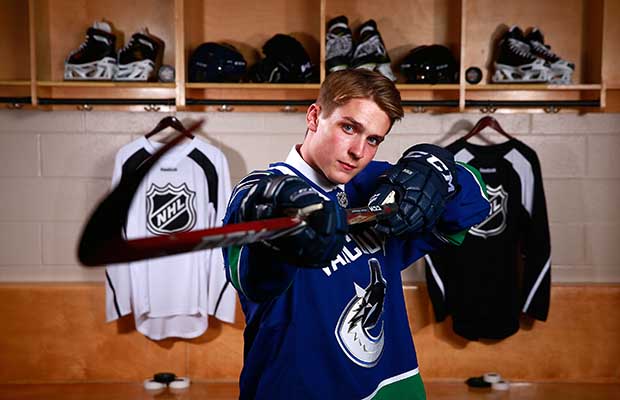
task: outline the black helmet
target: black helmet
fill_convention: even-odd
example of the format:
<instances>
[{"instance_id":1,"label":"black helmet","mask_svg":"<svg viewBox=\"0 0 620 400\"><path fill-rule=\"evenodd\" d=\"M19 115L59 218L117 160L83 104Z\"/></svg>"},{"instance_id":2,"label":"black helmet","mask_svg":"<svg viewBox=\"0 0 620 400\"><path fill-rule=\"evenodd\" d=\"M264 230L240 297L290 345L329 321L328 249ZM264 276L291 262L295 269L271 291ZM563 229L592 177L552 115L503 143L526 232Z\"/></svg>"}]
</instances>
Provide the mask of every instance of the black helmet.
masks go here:
<instances>
[{"instance_id":1,"label":"black helmet","mask_svg":"<svg viewBox=\"0 0 620 400\"><path fill-rule=\"evenodd\" d=\"M282 34L276 34L266 42L262 49L265 57L252 67L249 74L252 81L257 82L286 83L303 83L312 82L315 78L314 68L306 51L300 42L291 36Z\"/></svg>"},{"instance_id":2,"label":"black helmet","mask_svg":"<svg viewBox=\"0 0 620 400\"><path fill-rule=\"evenodd\" d=\"M239 82L246 72L246 62L242 55L238 52L234 46L226 43L221 43L208 42L200 45L193 53L190 58L188 70L188 82Z\"/></svg>"},{"instance_id":3,"label":"black helmet","mask_svg":"<svg viewBox=\"0 0 620 400\"><path fill-rule=\"evenodd\" d=\"M417 47L410 51L403 61L400 67L402 73L406 78L408 83L427 83L431 84L440 83L458 83L458 63L448 48L441 45L423 45Z\"/></svg>"}]
</instances>

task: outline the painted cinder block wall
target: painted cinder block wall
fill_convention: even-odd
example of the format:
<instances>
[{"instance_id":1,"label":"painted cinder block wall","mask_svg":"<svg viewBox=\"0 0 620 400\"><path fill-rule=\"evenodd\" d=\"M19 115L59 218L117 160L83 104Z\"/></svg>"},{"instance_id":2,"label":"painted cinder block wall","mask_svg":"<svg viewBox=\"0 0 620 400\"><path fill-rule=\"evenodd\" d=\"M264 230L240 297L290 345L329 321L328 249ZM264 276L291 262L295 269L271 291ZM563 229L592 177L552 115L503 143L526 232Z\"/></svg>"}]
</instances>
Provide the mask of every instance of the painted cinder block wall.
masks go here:
<instances>
[{"instance_id":1,"label":"painted cinder block wall","mask_svg":"<svg viewBox=\"0 0 620 400\"><path fill-rule=\"evenodd\" d=\"M100 111L61 111L1 110L0 115L0 267L0 282L103 281L103 269L87 269L79 266L75 256L76 241L83 223L95 203L109 188L115 154L120 147L153 128L165 114ZM541 160L549 214L553 249L553 282L607 283L620 281L620 209L617 205L620 195L620 165L617 155L620 149L620 114L591 114L562 113L558 114L495 114L505 130L534 148ZM301 142L304 131L304 113L216 113L177 113L178 117L187 124L199 118L207 118L200 135L222 149L228 157L233 183L252 170L284 158L292 145ZM451 114L433 115L408 113L404 120L397 124L379 150L377 158L395 161L403 150L412 144L424 141L445 145L466 133L483 114ZM404 271L406 281L424 280L422 269L414 267ZM502 140L499 134L489 133L490 141Z\"/></svg>"}]
</instances>

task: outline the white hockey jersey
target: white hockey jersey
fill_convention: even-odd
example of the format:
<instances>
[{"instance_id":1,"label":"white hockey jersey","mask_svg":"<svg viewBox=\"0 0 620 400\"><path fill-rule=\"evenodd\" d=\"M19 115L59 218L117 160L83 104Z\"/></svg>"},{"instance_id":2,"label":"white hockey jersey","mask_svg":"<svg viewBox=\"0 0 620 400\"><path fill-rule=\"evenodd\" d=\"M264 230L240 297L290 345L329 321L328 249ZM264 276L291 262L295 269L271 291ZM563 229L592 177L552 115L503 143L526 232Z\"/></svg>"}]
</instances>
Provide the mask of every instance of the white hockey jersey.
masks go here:
<instances>
[{"instance_id":1,"label":"white hockey jersey","mask_svg":"<svg viewBox=\"0 0 620 400\"><path fill-rule=\"evenodd\" d=\"M110 266L106 267L106 316L108 322L133 312L137 330L151 339L158 340L170 337L194 338L203 334L208 327L208 315L212 315L225 322L234 322L236 299L235 289L227 284L221 249L194 252ZM125 227L127 239L132 239L221 226L231 188L228 164L224 154L217 148L196 137L189 142L180 144L168 152L151 170L141 184L132 202ZM122 175L134 170L163 144L141 137L122 147L116 156L112 185L117 185Z\"/></svg>"}]
</instances>

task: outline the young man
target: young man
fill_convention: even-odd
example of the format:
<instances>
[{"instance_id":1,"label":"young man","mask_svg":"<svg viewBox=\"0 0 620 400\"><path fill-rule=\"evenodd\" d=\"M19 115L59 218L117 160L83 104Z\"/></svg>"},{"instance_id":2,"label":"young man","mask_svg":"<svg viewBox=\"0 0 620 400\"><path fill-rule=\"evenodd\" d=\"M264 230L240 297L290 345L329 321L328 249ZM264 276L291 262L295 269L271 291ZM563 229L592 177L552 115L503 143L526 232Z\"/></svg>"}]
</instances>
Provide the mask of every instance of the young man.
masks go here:
<instances>
[{"instance_id":1,"label":"young man","mask_svg":"<svg viewBox=\"0 0 620 400\"><path fill-rule=\"evenodd\" d=\"M305 226L278 239L224 250L228 278L237 289L246 318L244 364L240 379L240 399L424 399L425 395L408 322L401 281L401 271L423 255L449 242L459 243L468 228L486 218L489 207L482 188L471 169L455 163L450 153L436 146L425 144L410 147L395 165L371 160L393 124L403 116L399 93L392 82L379 74L363 70L348 70L331 73L321 87L317 102L309 107L306 117L307 132L302 144L294 147L284 162L272 164L267 170L252 172L237 185L229 203L225 222L239 222L279 216L286 210L322 204L322 209L311 214ZM399 205L398 213L376 225L349 232L343 208L395 202Z\"/></svg>"}]
</instances>

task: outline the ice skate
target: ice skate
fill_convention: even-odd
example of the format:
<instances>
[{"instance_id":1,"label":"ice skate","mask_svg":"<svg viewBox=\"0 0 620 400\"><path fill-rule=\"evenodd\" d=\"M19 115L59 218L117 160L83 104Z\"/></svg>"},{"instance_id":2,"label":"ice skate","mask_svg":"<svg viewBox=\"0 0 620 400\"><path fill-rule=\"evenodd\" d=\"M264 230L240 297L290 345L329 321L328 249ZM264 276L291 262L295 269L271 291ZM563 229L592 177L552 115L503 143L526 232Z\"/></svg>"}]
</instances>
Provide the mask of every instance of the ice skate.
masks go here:
<instances>
[{"instance_id":1,"label":"ice skate","mask_svg":"<svg viewBox=\"0 0 620 400\"><path fill-rule=\"evenodd\" d=\"M161 59L164 49L164 42L152 35L145 29L144 30L133 34L129 42L119 51L118 58L118 68L114 80L121 81L148 81L156 79L157 72L157 68L161 63Z\"/></svg>"},{"instance_id":2,"label":"ice skate","mask_svg":"<svg viewBox=\"0 0 620 400\"><path fill-rule=\"evenodd\" d=\"M382 39L377 29L376 22L371 19L363 24L360 28L359 33L359 42L355 48L352 63L352 68L362 68L372 70L376 70L392 81L396 81L396 77L392 71L390 63L390 59Z\"/></svg>"},{"instance_id":3,"label":"ice skate","mask_svg":"<svg viewBox=\"0 0 620 400\"><path fill-rule=\"evenodd\" d=\"M353 47L352 34L348 24L348 20L346 16L340 16L329 20L327 27L326 50L326 67L329 72L332 72L347 69L353 52Z\"/></svg>"},{"instance_id":4,"label":"ice skate","mask_svg":"<svg viewBox=\"0 0 620 400\"><path fill-rule=\"evenodd\" d=\"M526 40L530 47L533 54L543 59L548 63L551 70L551 74L550 83L557 84L571 84L572 80L572 75L575 68L574 64L562 59L551 50L550 46L544 43L544 37L541 31L537 28L533 28L526 37Z\"/></svg>"},{"instance_id":5,"label":"ice skate","mask_svg":"<svg viewBox=\"0 0 620 400\"><path fill-rule=\"evenodd\" d=\"M521 29L516 26L512 26L504 35L499 45L499 51L497 59L494 65L496 70L491 80L496 83L532 83L549 82L551 77L551 72L545 60L533 54L530 47L526 42Z\"/></svg>"},{"instance_id":6,"label":"ice skate","mask_svg":"<svg viewBox=\"0 0 620 400\"><path fill-rule=\"evenodd\" d=\"M113 80L117 65L115 49L116 38L107 22L102 21L96 22L87 30L86 39L77 49L71 52L65 61L64 80Z\"/></svg>"}]
</instances>

